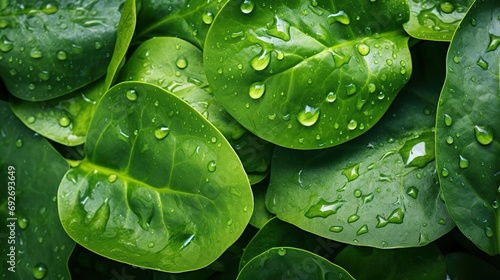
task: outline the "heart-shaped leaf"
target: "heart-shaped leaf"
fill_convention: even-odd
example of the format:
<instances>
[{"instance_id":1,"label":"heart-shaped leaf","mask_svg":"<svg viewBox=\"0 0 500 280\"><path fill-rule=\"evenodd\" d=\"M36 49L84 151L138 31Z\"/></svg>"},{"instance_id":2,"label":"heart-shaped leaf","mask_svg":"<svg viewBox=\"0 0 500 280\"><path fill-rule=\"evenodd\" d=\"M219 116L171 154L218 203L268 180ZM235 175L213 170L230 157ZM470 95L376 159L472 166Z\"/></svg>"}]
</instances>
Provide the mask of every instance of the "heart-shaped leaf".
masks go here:
<instances>
[{"instance_id":1,"label":"heart-shaped leaf","mask_svg":"<svg viewBox=\"0 0 500 280\"><path fill-rule=\"evenodd\" d=\"M85 148L86 157L79 166L68 171L59 188L59 210L63 226L71 237L86 248L112 259L142 267L171 272L182 272L205 267L219 257L241 234L249 221L253 208L252 192L240 161L224 137L204 117L175 95L151 84L136 82L123 82L109 90L99 103L90 127Z\"/></svg>"},{"instance_id":2,"label":"heart-shaped leaf","mask_svg":"<svg viewBox=\"0 0 500 280\"><path fill-rule=\"evenodd\" d=\"M495 0L480 0L475 3L461 23L451 43L447 59L447 72L446 81L441 94L437 115L436 132L436 157L439 177L446 204L450 213L460 230L480 248L490 254L500 254L500 128L498 122L500 118L500 58L500 26L499 13L500 3Z\"/></svg>"},{"instance_id":3,"label":"heart-shaped leaf","mask_svg":"<svg viewBox=\"0 0 500 280\"><path fill-rule=\"evenodd\" d=\"M2 194L0 198L0 217L2 221L2 242L0 259L2 263L2 279L69 279L70 275L68 270L67 263L75 243L66 233L60 223L57 210L57 188L60 181L69 167L66 162L45 139L24 126L15 116L9 108L7 103L0 101L0 167L0 183Z\"/></svg>"},{"instance_id":4,"label":"heart-shaped leaf","mask_svg":"<svg viewBox=\"0 0 500 280\"><path fill-rule=\"evenodd\" d=\"M214 20L207 36L204 52L204 67L210 84L218 101L239 123L258 136L277 145L299 149L317 149L337 145L358 136L373 126L385 112L396 95L407 81L411 73L411 59L407 44L408 38L401 25L408 19L408 5L403 1L360 1L355 6L349 0L335 1L289 1L273 0L269 1L229 1Z\"/></svg>"},{"instance_id":5,"label":"heart-shaped leaf","mask_svg":"<svg viewBox=\"0 0 500 280\"><path fill-rule=\"evenodd\" d=\"M94 81L105 74L107 65L110 61L115 43L116 33L116 27L120 19L120 5L125 1L103 1L85 0L76 2L67 0L52 2L30 0L28 1L9 1L0 11L2 31L0 38L0 75L11 94L21 99L36 101L51 99L65 94Z\"/></svg>"}]
</instances>

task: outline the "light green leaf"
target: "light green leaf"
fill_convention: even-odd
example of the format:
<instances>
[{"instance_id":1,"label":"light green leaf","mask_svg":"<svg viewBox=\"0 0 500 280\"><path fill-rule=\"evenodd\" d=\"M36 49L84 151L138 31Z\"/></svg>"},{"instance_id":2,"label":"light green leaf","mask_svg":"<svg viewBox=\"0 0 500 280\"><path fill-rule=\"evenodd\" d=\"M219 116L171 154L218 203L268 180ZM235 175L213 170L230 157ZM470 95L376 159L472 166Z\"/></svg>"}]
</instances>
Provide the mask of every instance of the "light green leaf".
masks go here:
<instances>
[{"instance_id":1,"label":"light green leaf","mask_svg":"<svg viewBox=\"0 0 500 280\"><path fill-rule=\"evenodd\" d=\"M446 204L451 215L461 231L482 250L490 254L500 254L500 128L498 122L500 118L500 47L500 23L498 11L500 4L497 0L480 0L475 3L461 23L451 43L447 58L447 72L446 81L441 94L437 115L436 132L436 156L438 172Z\"/></svg>"},{"instance_id":2,"label":"light green leaf","mask_svg":"<svg viewBox=\"0 0 500 280\"><path fill-rule=\"evenodd\" d=\"M298 149L317 149L337 145L358 136L368 130L380 119L402 87L408 80L412 70L411 59L407 44L408 38L401 25L408 19L408 7L405 2L384 0L372 1L360 1L354 6L351 1L314 1L314 6L310 0L292 1L273 0L269 1L229 1L214 20L208 34L204 50L204 65L208 80L218 101L233 117L251 132L264 139L281 146Z\"/></svg>"},{"instance_id":3,"label":"light green leaf","mask_svg":"<svg viewBox=\"0 0 500 280\"><path fill-rule=\"evenodd\" d=\"M241 235L249 220L253 209L252 193L241 163L223 136L200 114L179 98L172 94L150 84L137 82L125 82L117 85L107 92L98 105L90 127L85 147L86 157L79 166L68 171L59 188L58 204L63 226L71 237L90 250L115 260L146 268L169 272L183 272L205 267L215 260Z\"/></svg>"},{"instance_id":4,"label":"light green leaf","mask_svg":"<svg viewBox=\"0 0 500 280\"><path fill-rule=\"evenodd\" d=\"M61 157L45 139L27 128L18 120L9 108L7 103L0 101L0 167L0 183L2 195L0 197L0 218L2 222L2 237L1 255L2 279L70 279L67 263L75 244L65 232L60 224L57 209L56 197L58 184L69 167L65 160Z\"/></svg>"}]
</instances>

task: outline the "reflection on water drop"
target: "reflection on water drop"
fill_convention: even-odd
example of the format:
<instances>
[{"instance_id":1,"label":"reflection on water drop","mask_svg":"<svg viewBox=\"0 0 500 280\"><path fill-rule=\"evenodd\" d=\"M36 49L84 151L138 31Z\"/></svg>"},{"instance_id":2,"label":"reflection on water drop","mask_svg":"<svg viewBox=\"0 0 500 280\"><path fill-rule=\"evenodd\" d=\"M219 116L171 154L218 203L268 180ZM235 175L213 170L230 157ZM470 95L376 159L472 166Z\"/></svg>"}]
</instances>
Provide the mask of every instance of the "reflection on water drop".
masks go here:
<instances>
[{"instance_id":1,"label":"reflection on water drop","mask_svg":"<svg viewBox=\"0 0 500 280\"><path fill-rule=\"evenodd\" d=\"M38 279L43 279L46 277L48 270L45 264L39 263L32 269L32 273L34 278L40 280Z\"/></svg>"},{"instance_id":2,"label":"reflection on water drop","mask_svg":"<svg viewBox=\"0 0 500 280\"><path fill-rule=\"evenodd\" d=\"M342 207L345 202L345 201L341 200L337 200L332 202L328 202L323 199L320 199L320 201L314 205L313 204L305 214L306 218L311 218L320 217L325 218L331 215L336 214L338 210Z\"/></svg>"},{"instance_id":3,"label":"reflection on water drop","mask_svg":"<svg viewBox=\"0 0 500 280\"><path fill-rule=\"evenodd\" d=\"M302 125L307 126L311 126L315 124L318 120L320 115L320 109L312 106L306 105L304 109L298 113L296 117L297 119Z\"/></svg>"},{"instance_id":4,"label":"reflection on water drop","mask_svg":"<svg viewBox=\"0 0 500 280\"><path fill-rule=\"evenodd\" d=\"M327 20L329 24L334 24L332 23L338 22L342 24L346 25L350 24L350 17L343 11L336 12L338 13L328 15Z\"/></svg>"},{"instance_id":5,"label":"reflection on water drop","mask_svg":"<svg viewBox=\"0 0 500 280\"><path fill-rule=\"evenodd\" d=\"M249 0L244 0L240 5L240 9L244 14L248 14L252 12L254 8L254 4L253 1Z\"/></svg>"},{"instance_id":6,"label":"reflection on water drop","mask_svg":"<svg viewBox=\"0 0 500 280\"><path fill-rule=\"evenodd\" d=\"M329 230L330 232L339 233L343 231L343 227L341 226L333 226L329 228Z\"/></svg>"},{"instance_id":7,"label":"reflection on water drop","mask_svg":"<svg viewBox=\"0 0 500 280\"><path fill-rule=\"evenodd\" d=\"M133 89L130 89L126 91L126 96L128 100L133 101L137 100L138 96L137 91Z\"/></svg>"},{"instance_id":8,"label":"reflection on water drop","mask_svg":"<svg viewBox=\"0 0 500 280\"><path fill-rule=\"evenodd\" d=\"M493 140L493 133L492 129L486 126L482 126L476 125L474 127L476 141L483 145L489 145Z\"/></svg>"},{"instance_id":9,"label":"reflection on water drop","mask_svg":"<svg viewBox=\"0 0 500 280\"><path fill-rule=\"evenodd\" d=\"M213 160L212 160L207 164L207 168L209 172L215 172L216 170L216 166L217 168L216 162Z\"/></svg>"},{"instance_id":10,"label":"reflection on water drop","mask_svg":"<svg viewBox=\"0 0 500 280\"><path fill-rule=\"evenodd\" d=\"M155 129L154 133L155 137L159 140L161 140L165 138L169 135L170 131L168 127L164 126L161 126L156 129Z\"/></svg>"},{"instance_id":11,"label":"reflection on water drop","mask_svg":"<svg viewBox=\"0 0 500 280\"><path fill-rule=\"evenodd\" d=\"M265 92L266 87L264 83L260 82L256 82L252 84L249 89L249 96L253 99L258 99L262 97Z\"/></svg>"}]
</instances>

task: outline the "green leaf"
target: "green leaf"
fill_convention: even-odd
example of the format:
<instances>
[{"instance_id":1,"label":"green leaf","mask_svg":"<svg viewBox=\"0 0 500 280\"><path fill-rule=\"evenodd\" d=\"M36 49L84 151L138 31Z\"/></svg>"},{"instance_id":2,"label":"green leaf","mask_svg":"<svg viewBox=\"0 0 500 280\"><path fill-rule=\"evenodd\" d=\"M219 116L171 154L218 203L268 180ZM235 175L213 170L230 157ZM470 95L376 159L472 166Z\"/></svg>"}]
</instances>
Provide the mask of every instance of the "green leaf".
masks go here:
<instances>
[{"instance_id":1,"label":"green leaf","mask_svg":"<svg viewBox=\"0 0 500 280\"><path fill-rule=\"evenodd\" d=\"M254 211L251 218L249 223L253 226L257 228L262 228L274 215L267 210L265 203L265 197L268 184L268 180L262 181L252 185L252 189L254 198ZM251 182L252 176L249 176Z\"/></svg>"},{"instance_id":2,"label":"green leaf","mask_svg":"<svg viewBox=\"0 0 500 280\"><path fill-rule=\"evenodd\" d=\"M132 80L146 82L157 85L177 95L208 119L228 140L240 158L247 172L266 172L269 165L274 146L250 133L231 117L219 104L212 94L211 90L208 85L203 66L203 55L201 50L184 40L171 37L157 37L144 42L139 46L121 71L118 81Z\"/></svg>"},{"instance_id":3,"label":"green leaf","mask_svg":"<svg viewBox=\"0 0 500 280\"><path fill-rule=\"evenodd\" d=\"M499 2L494 0L480 0L472 7L460 25L451 43L447 59L447 72L446 81L441 94L437 115L436 132L436 156L438 172L446 204L450 213L460 230L481 249L489 254L500 254L500 130L498 123L500 116L500 76L499 63L500 23L498 12Z\"/></svg>"},{"instance_id":4,"label":"green leaf","mask_svg":"<svg viewBox=\"0 0 500 280\"><path fill-rule=\"evenodd\" d=\"M10 101L12 109L18 118L27 126L34 131L56 142L69 146L76 146L84 143L85 141L89 126L97 105L104 91L104 79L100 79L80 89L79 89L70 94L46 101L32 102L19 99L12 97Z\"/></svg>"},{"instance_id":5,"label":"green leaf","mask_svg":"<svg viewBox=\"0 0 500 280\"><path fill-rule=\"evenodd\" d=\"M270 212L275 213L277 217L315 234L344 243L382 248L411 247L424 245L442 236L453 228L454 224L439 196L439 188L434 157L434 134L433 130L435 105L437 98L437 91L418 92L420 97L405 90L384 117L373 129L362 136L340 146L318 151L300 151L277 148L273 157L270 183L266 198L266 203Z\"/></svg>"},{"instance_id":6,"label":"green leaf","mask_svg":"<svg viewBox=\"0 0 500 280\"><path fill-rule=\"evenodd\" d=\"M0 218L2 222L2 235L4 232L1 249L2 274L4 279L31 279L43 276L47 279L70 279L67 263L75 244L64 231L59 221L56 200L58 184L69 167L65 160L49 145L45 139L27 128L16 118L5 102L0 102L0 157L0 178L2 195L0 197ZM15 273L9 268L14 266ZM7 208L12 205L12 209Z\"/></svg>"},{"instance_id":7,"label":"green leaf","mask_svg":"<svg viewBox=\"0 0 500 280\"><path fill-rule=\"evenodd\" d=\"M452 38L458 25L465 15L467 11L474 1L475 0L412 0L408 2L410 9L410 20L403 25L405 29L412 37L424 40L443 41L450 41Z\"/></svg>"},{"instance_id":8,"label":"green leaf","mask_svg":"<svg viewBox=\"0 0 500 280\"><path fill-rule=\"evenodd\" d=\"M313 253L300 249L289 247L281 247L279 248L272 248L254 258L240 271L237 280L256 279L303 279L307 280L340 279L355 280L350 274L341 267Z\"/></svg>"},{"instance_id":9,"label":"green leaf","mask_svg":"<svg viewBox=\"0 0 500 280\"><path fill-rule=\"evenodd\" d=\"M178 0L174 1L150 0L141 1L141 9L138 18L138 29L134 40L140 42L152 37L167 36L177 37L186 40L200 49L203 49L205 38L208 31L215 17L223 6L228 0L207 1L205 0Z\"/></svg>"},{"instance_id":10,"label":"green leaf","mask_svg":"<svg viewBox=\"0 0 500 280\"><path fill-rule=\"evenodd\" d=\"M351 1L314 1L314 5L309 1L229 1L215 19L208 34L204 50L204 65L208 80L218 101L241 124L259 137L281 146L298 149L316 149L337 145L360 135L372 127L385 112L396 95L408 80L412 70L410 54L407 44L408 38L401 26L408 18L408 7L405 2L383 0L373 1L361 1L353 6Z\"/></svg>"},{"instance_id":11,"label":"green leaf","mask_svg":"<svg viewBox=\"0 0 500 280\"><path fill-rule=\"evenodd\" d=\"M450 279L464 280L471 279L500 279L500 271L495 268L494 266L478 257L464 252L453 252L446 255L446 259L447 273L450 277Z\"/></svg>"},{"instance_id":12,"label":"green leaf","mask_svg":"<svg viewBox=\"0 0 500 280\"><path fill-rule=\"evenodd\" d=\"M123 82L110 89L99 103L90 127L85 148L86 157L79 166L68 171L59 188L59 210L63 226L71 237L86 248L109 258L141 267L170 272L182 272L202 268L214 261L240 236L247 224L253 211L253 200L247 177L238 158L225 139L205 118L176 96L150 84L135 82Z\"/></svg>"},{"instance_id":13,"label":"green leaf","mask_svg":"<svg viewBox=\"0 0 500 280\"><path fill-rule=\"evenodd\" d=\"M136 25L136 0L126 0L124 4L120 21L118 25L117 32L116 41L112 57L107 69L107 72L104 89L109 89L113 82L116 77L116 74L125 61L125 57L126 55L134 33Z\"/></svg>"},{"instance_id":14,"label":"green leaf","mask_svg":"<svg viewBox=\"0 0 500 280\"><path fill-rule=\"evenodd\" d=\"M115 42L116 34L116 26L120 18L119 8L123 1L102 1L86 0L77 2L71 1L46 2L31 0L20 2L11 0L0 12L3 28L0 37L0 75L11 94L21 99L36 101L46 100L58 97L86 85L104 75L106 70L105 66L109 63Z\"/></svg>"},{"instance_id":15,"label":"green leaf","mask_svg":"<svg viewBox=\"0 0 500 280\"><path fill-rule=\"evenodd\" d=\"M415 248L384 250L373 248L354 246L347 246L335 259L335 263L343 267L358 280L378 279L395 280L403 279L412 280L446 279L446 265L444 256L442 255L437 246L432 243L424 247Z\"/></svg>"}]
</instances>

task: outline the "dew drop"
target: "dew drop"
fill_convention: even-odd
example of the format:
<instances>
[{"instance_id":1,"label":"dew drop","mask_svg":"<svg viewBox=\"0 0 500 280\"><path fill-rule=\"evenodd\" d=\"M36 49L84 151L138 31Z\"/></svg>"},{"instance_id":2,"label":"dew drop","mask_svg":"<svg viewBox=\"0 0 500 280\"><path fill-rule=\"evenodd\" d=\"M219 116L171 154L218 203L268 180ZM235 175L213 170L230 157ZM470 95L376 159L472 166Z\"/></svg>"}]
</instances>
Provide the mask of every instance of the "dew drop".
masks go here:
<instances>
[{"instance_id":1,"label":"dew drop","mask_svg":"<svg viewBox=\"0 0 500 280\"><path fill-rule=\"evenodd\" d=\"M36 265L35 266L32 270L33 277L36 279L43 279L46 277L48 270L46 266L44 264L40 263Z\"/></svg>"},{"instance_id":2,"label":"dew drop","mask_svg":"<svg viewBox=\"0 0 500 280\"><path fill-rule=\"evenodd\" d=\"M328 15L327 20L329 24L334 24L332 23L338 22L342 24L346 25L350 24L350 17L343 11L336 12L338 13Z\"/></svg>"},{"instance_id":3,"label":"dew drop","mask_svg":"<svg viewBox=\"0 0 500 280\"><path fill-rule=\"evenodd\" d=\"M335 100L336 102L337 96L334 92L329 92L326 97L325 100L330 103L333 103Z\"/></svg>"},{"instance_id":4,"label":"dew drop","mask_svg":"<svg viewBox=\"0 0 500 280\"><path fill-rule=\"evenodd\" d=\"M360 227L356 233L357 236L368 233L369 229L368 231L368 227L365 223L361 228Z\"/></svg>"},{"instance_id":5,"label":"dew drop","mask_svg":"<svg viewBox=\"0 0 500 280\"><path fill-rule=\"evenodd\" d=\"M110 174L107 179L109 183L113 183L116 182L117 178L117 175L115 174Z\"/></svg>"},{"instance_id":6,"label":"dew drop","mask_svg":"<svg viewBox=\"0 0 500 280\"><path fill-rule=\"evenodd\" d=\"M214 16L212 12L208 11L207 11L202 15L202 19L205 24L209 25L213 22Z\"/></svg>"},{"instance_id":7,"label":"dew drop","mask_svg":"<svg viewBox=\"0 0 500 280\"><path fill-rule=\"evenodd\" d=\"M358 52L363 56L364 56L368 55L370 51L370 47L368 45L364 43L360 43L357 48Z\"/></svg>"},{"instance_id":8,"label":"dew drop","mask_svg":"<svg viewBox=\"0 0 500 280\"><path fill-rule=\"evenodd\" d=\"M41 71L38 76L39 76L40 79L46 81L50 79L50 73L47 71Z\"/></svg>"},{"instance_id":9,"label":"dew drop","mask_svg":"<svg viewBox=\"0 0 500 280\"><path fill-rule=\"evenodd\" d=\"M231 218L227 221L227 225L229 226L233 224L233 220Z\"/></svg>"},{"instance_id":10,"label":"dew drop","mask_svg":"<svg viewBox=\"0 0 500 280\"><path fill-rule=\"evenodd\" d=\"M297 119L302 125L307 126L311 126L315 124L318 120L320 115L320 109L312 106L306 105L304 109L300 112L298 113L296 117Z\"/></svg>"},{"instance_id":11,"label":"dew drop","mask_svg":"<svg viewBox=\"0 0 500 280\"><path fill-rule=\"evenodd\" d=\"M24 217L20 217L22 218L19 218L17 222L18 222L18 224L19 228L23 230L27 228L29 224L29 220L26 218Z\"/></svg>"},{"instance_id":12,"label":"dew drop","mask_svg":"<svg viewBox=\"0 0 500 280\"><path fill-rule=\"evenodd\" d=\"M11 41L4 35L2 35L0 39L0 50L3 52L8 52L12 50L14 46L12 41Z\"/></svg>"},{"instance_id":13,"label":"dew drop","mask_svg":"<svg viewBox=\"0 0 500 280\"><path fill-rule=\"evenodd\" d=\"M452 136L447 136L446 140L447 144L451 145L452 144L454 143L454 140Z\"/></svg>"},{"instance_id":14,"label":"dew drop","mask_svg":"<svg viewBox=\"0 0 500 280\"><path fill-rule=\"evenodd\" d=\"M138 97L137 92L137 91L133 89L130 89L126 91L126 96L128 100L133 101L137 100Z\"/></svg>"},{"instance_id":15,"label":"dew drop","mask_svg":"<svg viewBox=\"0 0 500 280\"><path fill-rule=\"evenodd\" d=\"M441 2L440 7L441 11L443 11L445 13L451 13L455 10L455 6L452 3L448 2Z\"/></svg>"},{"instance_id":16,"label":"dew drop","mask_svg":"<svg viewBox=\"0 0 500 280\"><path fill-rule=\"evenodd\" d=\"M500 36L494 35L495 34L490 34L490 41L487 50L487 52L491 51L495 51L498 47L500 44Z\"/></svg>"},{"instance_id":17,"label":"dew drop","mask_svg":"<svg viewBox=\"0 0 500 280\"><path fill-rule=\"evenodd\" d=\"M282 19L276 15L275 16L274 21L272 26L268 27L266 33L277 38L281 39L285 41L289 41L290 39L290 23Z\"/></svg>"},{"instance_id":18,"label":"dew drop","mask_svg":"<svg viewBox=\"0 0 500 280\"><path fill-rule=\"evenodd\" d=\"M267 49L263 48L260 54L252 59L250 63L251 67L255 70L257 71L261 71L268 67L269 63L270 65L270 60L271 56L269 51Z\"/></svg>"},{"instance_id":19,"label":"dew drop","mask_svg":"<svg viewBox=\"0 0 500 280\"><path fill-rule=\"evenodd\" d=\"M161 140L165 138L169 135L170 131L168 127L164 126L159 126L161 127L156 128L154 132L155 137L159 140Z\"/></svg>"},{"instance_id":20,"label":"dew drop","mask_svg":"<svg viewBox=\"0 0 500 280\"><path fill-rule=\"evenodd\" d=\"M378 228L384 227L385 226L390 223L399 224L403 223L404 217L405 214L401 208L396 208L398 209L393 210L387 219L386 219L380 215L377 215L377 218L378 222L376 226Z\"/></svg>"},{"instance_id":21,"label":"dew drop","mask_svg":"<svg viewBox=\"0 0 500 280\"><path fill-rule=\"evenodd\" d=\"M58 51L56 55L57 59L62 61L67 59L67 55L66 52L65 52L61 50L59 51Z\"/></svg>"},{"instance_id":22,"label":"dew drop","mask_svg":"<svg viewBox=\"0 0 500 280\"><path fill-rule=\"evenodd\" d=\"M359 189L355 189L357 190L354 190L353 195L357 198L361 197L362 193L363 192Z\"/></svg>"},{"instance_id":23,"label":"dew drop","mask_svg":"<svg viewBox=\"0 0 500 280\"><path fill-rule=\"evenodd\" d=\"M476 125L474 126L475 134L476 141L483 145L489 145L493 140L493 132L490 128L485 126L480 126Z\"/></svg>"},{"instance_id":24,"label":"dew drop","mask_svg":"<svg viewBox=\"0 0 500 280\"><path fill-rule=\"evenodd\" d=\"M323 199L320 199L320 201L314 205L313 204L305 214L306 218L311 218L320 217L325 218L331 215L336 214L338 210L342 207L345 202L345 201L340 200L336 200L332 202L328 202Z\"/></svg>"},{"instance_id":25,"label":"dew drop","mask_svg":"<svg viewBox=\"0 0 500 280\"><path fill-rule=\"evenodd\" d=\"M248 90L249 96L253 99L258 99L262 97L264 95L266 87L264 83L260 82L254 82L249 88L249 92Z\"/></svg>"},{"instance_id":26,"label":"dew drop","mask_svg":"<svg viewBox=\"0 0 500 280\"><path fill-rule=\"evenodd\" d=\"M66 127L70 125L71 121L68 117L62 116L64 117L59 118L58 122L61 127Z\"/></svg>"},{"instance_id":27,"label":"dew drop","mask_svg":"<svg viewBox=\"0 0 500 280\"><path fill-rule=\"evenodd\" d=\"M31 83L28 85L28 89L32 91L35 90L36 87L35 86L33 83Z\"/></svg>"},{"instance_id":28,"label":"dew drop","mask_svg":"<svg viewBox=\"0 0 500 280\"><path fill-rule=\"evenodd\" d=\"M351 95L355 94L357 91L357 89L356 85L355 85L351 83L352 84L349 84L345 86L347 94L348 95L350 96Z\"/></svg>"},{"instance_id":29,"label":"dew drop","mask_svg":"<svg viewBox=\"0 0 500 280\"><path fill-rule=\"evenodd\" d=\"M393 65L393 61L391 59L387 59L386 62L386 63L388 66L392 66Z\"/></svg>"},{"instance_id":30,"label":"dew drop","mask_svg":"<svg viewBox=\"0 0 500 280\"><path fill-rule=\"evenodd\" d=\"M411 197L414 199L417 199L419 191L415 186L412 186L408 188L406 193Z\"/></svg>"},{"instance_id":31,"label":"dew drop","mask_svg":"<svg viewBox=\"0 0 500 280\"><path fill-rule=\"evenodd\" d=\"M47 3L42 7L41 11L46 14L53 14L57 12L58 11L58 7L55 4L51 3Z\"/></svg>"},{"instance_id":32,"label":"dew drop","mask_svg":"<svg viewBox=\"0 0 500 280\"><path fill-rule=\"evenodd\" d=\"M329 228L329 230L330 232L339 233L343 231L343 227L341 226L333 226Z\"/></svg>"},{"instance_id":33,"label":"dew drop","mask_svg":"<svg viewBox=\"0 0 500 280\"><path fill-rule=\"evenodd\" d=\"M216 166L217 168L216 162L213 160L212 160L207 164L207 168L209 172L215 172L216 170Z\"/></svg>"},{"instance_id":34,"label":"dew drop","mask_svg":"<svg viewBox=\"0 0 500 280\"><path fill-rule=\"evenodd\" d=\"M356 164L346 168L342 171L342 174L347 178L349 182L354 180L358 178L359 176L359 171L360 165L358 164Z\"/></svg>"},{"instance_id":35,"label":"dew drop","mask_svg":"<svg viewBox=\"0 0 500 280\"><path fill-rule=\"evenodd\" d=\"M36 120L37 119L33 116L29 116L27 119L27 121L29 124L33 124Z\"/></svg>"},{"instance_id":36,"label":"dew drop","mask_svg":"<svg viewBox=\"0 0 500 280\"><path fill-rule=\"evenodd\" d=\"M281 256L285 256L286 254L286 249L284 248L279 248L278 251L278 255Z\"/></svg>"},{"instance_id":37,"label":"dew drop","mask_svg":"<svg viewBox=\"0 0 500 280\"><path fill-rule=\"evenodd\" d=\"M19 139L16 140L15 144L17 148L21 148L23 145L23 140L19 138Z\"/></svg>"},{"instance_id":38,"label":"dew drop","mask_svg":"<svg viewBox=\"0 0 500 280\"><path fill-rule=\"evenodd\" d=\"M459 155L459 166L461 169L465 169L469 167L470 164L469 160L461 155Z\"/></svg>"},{"instance_id":39,"label":"dew drop","mask_svg":"<svg viewBox=\"0 0 500 280\"><path fill-rule=\"evenodd\" d=\"M357 127L357 125L358 125L356 120L352 120L347 124L347 128L352 131L353 129L354 131Z\"/></svg>"},{"instance_id":40,"label":"dew drop","mask_svg":"<svg viewBox=\"0 0 500 280\"><path fill-rule=\"evenodd\" d=\"M154 242L149 242L147 246L149 247L147 248L152 248L156 245L155 244Z\"/></svg>"},{"instance_id":41,"label":"dew drop","mask_svg":"<svg viewBox=\"0 0 500 280\"><path fill-rule=\"evenodd\" d=\"M449 174L449 172L447 168L443 167L441 173L443 177L447 177Z\"/></svg>"},{"instance_id":42,"label":"dew drop","mask_svg":"<svg viewBox=\"0 0 500 280\"><path fill-rule=\"evenodd\" d=\"M485 230L485 235L489 238L493 237L494 233L493 229L490 227L486 227Z\"/></svg>"},{"instance_id":43,"label":"dew drop","mask_svg":"<svg viewBox=\"0 0 500 280\"><path fill-rule=\"evenodd\" d=\"M358 219L359 221L360 216L356 214L352 214L354 215L349 216L347 220L348 223L352 223L357 221Z\"/></svg>"},{"instance_id":44,"label":"dew drop","mask_svg":"<svg viewBox=\"0 0 500 280\"><path fill-rule=\"evenodd\" d=\"M176 61L176 66L180 69L185 69L188 65L188 63L187 59L183 56L179 56Z\"/></svg>"},{"instance_id":45,"label":"dew drop","mask_svg":"<svg viewBox=\"0 0 500 280\"><path fill-rule=\"evenodd\" d=\"M500 203L496 200L492 202L492 206L494 209L498 209L500 205Z\"/></svg>"},{"instance_id":46,"label":"dew drop","mask_svg":"<svg viewBox=\"0 0 500 280\"><path fill-rule=\"evenodd\" d=\"M453 60L456 64L460 63L460 58L461 57L455 56L454 55Z\"/></svg>"},{"instance_id":47,"label":"dew drop","mask_svg":"<svg viewBox=\"0 0 500 280\"><path fill-rule=\"evenodd\" d=\"M451 116L447 114L444 114L444 121L446 126L448 126L448 127L452 125L453 120Z\"/></svg>"},{"instance_id":48,"label":"dew drop","mask_svg":"<svg viewBox=\"0 0 500 280\"><path fill-rule=\"evenodd\" d=\"M368 84L368 89L369 93L374 93L376 90L376 85L372 83Z\"/></svg>"},{"instance_id":49,"label":"dew drop","mask_svg":"<svg viewBox=\"0 0 500 280\"><path fill-rule=\"evenodd\" d=\"M489 65L487 61L485 61L481 56L477 62L477 65L481 67L483 70L487 70L489 69Z\"/></svg>"},{"instance_id":50,"label":"dew drop","mask_svg":"<svg viewBox=\"0 0 500 280\"><path fill-rule=\"evenodd\" d=\"M281 61L282 60L286 57L285 56L284 52L280 51L275 51L276 53L276 58Z\"/></svg>"},{"instance_id":51,"label":"dew drop","mask_svg":"<svg viewBox=\"0 0 500 280\"><path fill-rule=\"evenodd\" d=\"M240 5L240 9L244 14L248 14L252 12L254 8L254 4L253 1L249 0L244 0Z\"/></svg>"},{"instance_id":52,"label":"dew drop","mask_svg":"<svg viewBox=\"0 0 500 280\"><path fill-rule=\"evenodd\" d=\"M30 53L30 57L37 59L37 58L41 58L43 55L41 51L37 49L32 49Z\"/></svg>"}]
</instances>

